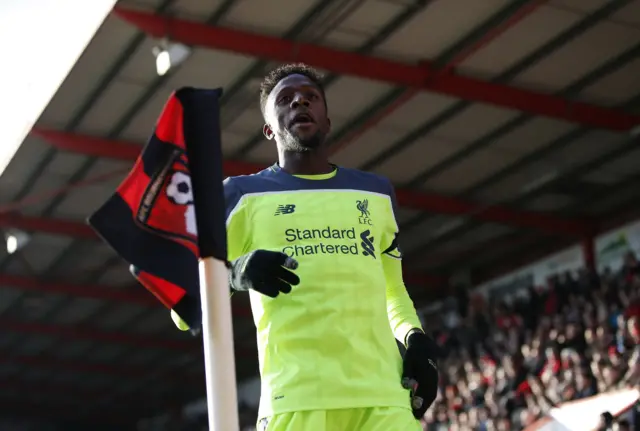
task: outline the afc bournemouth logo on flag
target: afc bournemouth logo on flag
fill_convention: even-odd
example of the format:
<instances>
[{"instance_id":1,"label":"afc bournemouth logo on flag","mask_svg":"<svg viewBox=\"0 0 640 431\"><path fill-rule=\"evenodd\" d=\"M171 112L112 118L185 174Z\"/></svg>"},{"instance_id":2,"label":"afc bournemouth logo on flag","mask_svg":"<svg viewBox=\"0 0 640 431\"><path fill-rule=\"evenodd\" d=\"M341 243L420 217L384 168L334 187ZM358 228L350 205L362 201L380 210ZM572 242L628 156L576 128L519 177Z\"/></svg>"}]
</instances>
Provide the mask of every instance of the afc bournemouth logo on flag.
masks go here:
<instances>
[{"instance_id":1,"label":"afc bournemouth logo on flag","mask_svg":"<svg viewBox=\"0 0 640 431\"><path fill-rule=\"evenodd\" d=\"M171 163L167 163L164 168L151 178L144 194L137 216L139 222L158 233L180 240L185 240L193 244L197 243L197 230L191 178L187 165L186 155L180 151L175 151Z\"/></svg>"}]
</instances>

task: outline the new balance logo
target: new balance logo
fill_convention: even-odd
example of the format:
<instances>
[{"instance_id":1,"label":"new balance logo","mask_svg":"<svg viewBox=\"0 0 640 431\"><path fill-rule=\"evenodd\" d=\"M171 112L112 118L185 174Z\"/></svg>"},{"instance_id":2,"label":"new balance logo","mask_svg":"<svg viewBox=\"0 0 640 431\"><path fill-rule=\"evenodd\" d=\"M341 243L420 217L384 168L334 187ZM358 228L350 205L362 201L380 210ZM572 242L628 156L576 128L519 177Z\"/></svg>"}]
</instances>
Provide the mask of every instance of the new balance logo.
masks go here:
<instances>
[{"instance_id":1,"label":"new balance logo","mask_svg":"<svg viewBox=\"0 0 640 431\"><path fill-rule=\"evenodd\" d=\"M373 243L374 238L370 234L370 230L365 230L360 234L361 242L361 246L363 250L362 254L365 256L372 256L375 260L375 249Z\"/></svg>"},{"instance_id":2,"label":"new balance logo","mask_svg":"<svg viewBox=\"0 0 640 431\"><path fill-rule=\"evenodd\" d=\"M295 205L290 204L288 205L279 205L276 210L274 215L276 216L278 215L289 214L294 213L295 209Z\"/></svg>"}]
</instances>

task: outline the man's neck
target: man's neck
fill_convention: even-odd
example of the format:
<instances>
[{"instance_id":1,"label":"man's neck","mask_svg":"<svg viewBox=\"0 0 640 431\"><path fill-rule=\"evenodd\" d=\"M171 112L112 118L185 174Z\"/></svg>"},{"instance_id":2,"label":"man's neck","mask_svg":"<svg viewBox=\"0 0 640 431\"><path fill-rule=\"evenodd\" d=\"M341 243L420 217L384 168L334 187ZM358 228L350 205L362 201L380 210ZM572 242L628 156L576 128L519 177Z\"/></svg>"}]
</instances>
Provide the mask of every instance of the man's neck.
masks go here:
<instances>
[{"instance_id":1,"label":"man's neck","mask_svg":"<svg viewBox=\"0 0 640 431\"><path fill-rule=\"evenodd\" d=\"M279 151L279 166L285 171L293 175L317 175L330 173L335 168L329 163L328 158L324 149L319 149L315 151L303 152Z\"/></svg>"}]
</instances>

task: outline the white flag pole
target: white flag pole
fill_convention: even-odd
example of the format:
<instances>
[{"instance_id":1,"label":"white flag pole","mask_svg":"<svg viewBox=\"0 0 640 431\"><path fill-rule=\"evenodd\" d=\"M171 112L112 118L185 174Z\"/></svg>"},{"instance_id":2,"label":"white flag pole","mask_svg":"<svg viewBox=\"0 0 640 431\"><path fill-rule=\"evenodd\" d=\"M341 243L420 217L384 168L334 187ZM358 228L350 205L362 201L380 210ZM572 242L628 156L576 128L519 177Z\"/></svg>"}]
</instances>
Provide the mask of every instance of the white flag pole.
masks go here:
<instances>
[{"instance_id":1,"label":"white flag pole","mask_svg":"<svg viewBox=\"0 0 640 431\"><path fill-rule=\"evenodd\" d=\"M199 266L202 312L202 328L206 382L208 418L210 431L239 431L239 425L232 322L231 303L229 295L228 270L225 263L212 257L200 259Z\"/></svg>"},{"instance_id":2,"label":"white flag pole","mask_svg":"<svg viewBox=\"0 0 640 431\"><path fill-rule=\"evenodd\" d=\"M219 102L223 89L208 90L185 87L176 91L175 96L181 101L184 138L190 172L199 251L199 277L207 404L209 431L239 431L239 422L231 306L228 272L225 261L227 257L222 160Z\"/></svg>"}]
</instances>

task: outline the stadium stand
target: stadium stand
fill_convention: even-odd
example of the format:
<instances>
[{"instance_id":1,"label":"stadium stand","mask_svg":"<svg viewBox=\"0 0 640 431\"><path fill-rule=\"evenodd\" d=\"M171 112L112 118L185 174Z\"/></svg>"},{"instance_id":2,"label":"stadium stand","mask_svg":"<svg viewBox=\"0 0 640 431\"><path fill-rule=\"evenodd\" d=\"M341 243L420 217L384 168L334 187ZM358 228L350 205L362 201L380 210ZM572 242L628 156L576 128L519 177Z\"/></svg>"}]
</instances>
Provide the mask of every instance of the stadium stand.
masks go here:
<instances>
[{"instance_id":1,"label":"stadium stand","mask_svg":"<svg viewBox=\"0 0 640 431\"><path fill-rule=\"evenodd\" d=\"M462 430L506 431L525 428L548 414L552 408L566 402L583 399L612 390L638 386L640 382L640 360L638 310L640 295L640 264L631 252L619 274L606 271L601 275L582 269L578 274L562 273L549 278L547 286L529 286L522 295L509 301L493 296L488 304L480 302L457 304L446 311L434 324L439 326L435 331L441 344L447 349L448 355L442 363L442 391L435 405L428 412L424 429L429 431Z\"/></svg>"}]
</instances>

